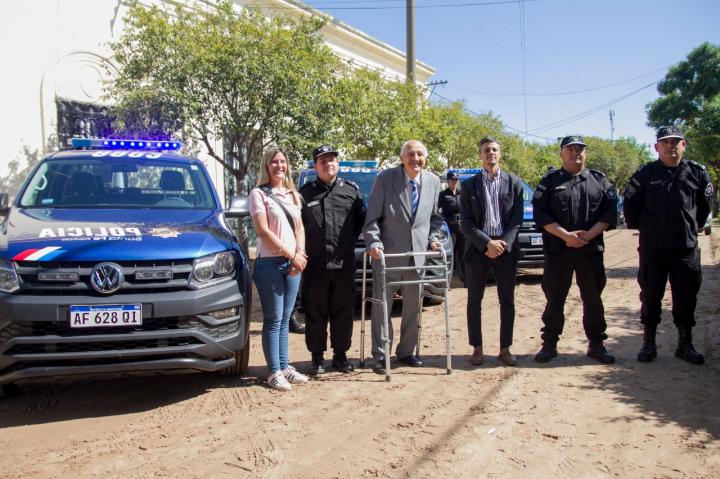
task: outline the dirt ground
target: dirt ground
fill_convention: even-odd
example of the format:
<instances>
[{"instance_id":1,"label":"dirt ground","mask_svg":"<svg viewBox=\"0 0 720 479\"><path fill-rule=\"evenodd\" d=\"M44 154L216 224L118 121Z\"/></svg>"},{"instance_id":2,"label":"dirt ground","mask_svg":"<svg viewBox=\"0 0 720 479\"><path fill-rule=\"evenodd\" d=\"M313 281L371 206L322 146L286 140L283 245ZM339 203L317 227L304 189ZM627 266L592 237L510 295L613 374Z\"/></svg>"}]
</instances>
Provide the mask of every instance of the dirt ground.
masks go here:
<instances>
[{"instance_id":1,"label":"dirt ground","mask_svg":"<svg viewBox=\"0 0 720 479\"><path fill-rule=\"evenodd\" d=\"M619 360L612 366L601 365L584 356L586 343L581 325L581 304L575 287L568 298L566 331L559 344L560 356L544 366L531 359L539 347L540 316L544 303L538 275L526 270L518 281L514 351L521 360L516 368L503 367L497 359L498 309L495 286L489 286L484 305L486 353L490 355L483 367L470 367L465 320L466 289L458 288L451 291L453 373L446 375L443 307L435 306L424 309L423 368L394 368L391 383L367 369L348 374L329 373L288 393L277 393L263 385L265 369L259 338L259 310L252 325L252 351L248 376L236 378L199 374L194 375L82 380L26 384L18 396L0 400L0 477L122 477L126 478L179 477L355 478L362 477L606 478L720 477L720 243L716 229L713 237L701 237L704 280L698 303L694 345L706 355L706 365L696 367L673 357L676 334L667 311L659 332L659 360L645 365L635 360L641 341L638 302L636 236L629 230L608 233L606 263L608 282L604 297L610 339L606 344ZM310 365L302 336L291 335L290 359L301 371ZM357 320L351 358L359 358L359 324Z\"/></svg>"}]
</instances>

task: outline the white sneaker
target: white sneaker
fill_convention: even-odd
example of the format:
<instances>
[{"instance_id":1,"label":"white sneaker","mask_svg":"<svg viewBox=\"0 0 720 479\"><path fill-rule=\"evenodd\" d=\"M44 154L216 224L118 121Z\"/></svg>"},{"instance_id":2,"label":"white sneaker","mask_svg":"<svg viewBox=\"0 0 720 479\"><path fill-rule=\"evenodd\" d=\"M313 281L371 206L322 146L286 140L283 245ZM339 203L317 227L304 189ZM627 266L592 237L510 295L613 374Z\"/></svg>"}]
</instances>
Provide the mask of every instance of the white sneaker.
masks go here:
<instances>
[{"instance_id":1,"label":"white sneaker","mask_svg":"<svg viewBox=\"0 0 720 479\"><path fill-rule=\"evenodd\" d=\"M284 376L289 383L296 384L303 384L308 382L308 377L303 374L298 372L293 366L288 366L283 372Z\"/></svg>"},{"instance_id":2,"label":"white sneaker","mask_svg":"<svg viewBox=\"0 0 720 479\"><path fill-rule=\"evenodd\" d=\"M281 391L291 391L292 387L281 370L279 370L272 374L267 378L267 384L274 389Z\"/></svg>"}]
</instances>

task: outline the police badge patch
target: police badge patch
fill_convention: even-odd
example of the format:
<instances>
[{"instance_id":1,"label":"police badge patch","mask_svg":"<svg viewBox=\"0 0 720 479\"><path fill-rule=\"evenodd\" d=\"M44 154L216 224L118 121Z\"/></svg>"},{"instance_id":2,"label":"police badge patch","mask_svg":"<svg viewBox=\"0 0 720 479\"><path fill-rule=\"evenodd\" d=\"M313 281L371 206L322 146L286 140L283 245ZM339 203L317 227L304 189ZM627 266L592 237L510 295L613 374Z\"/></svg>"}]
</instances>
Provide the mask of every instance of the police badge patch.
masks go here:
<instances>
[{"instance_id":1,"label":"police badge patch","mask_svg":"<svg viewBox=\"0 0 720 479\"><path fill-rule=\"evenodd\" d=\"M705 196L709 198L712 196L713 192L713 185L710 183L708 183L706 188L705 191Z\"/></svg>"}]
</instances>

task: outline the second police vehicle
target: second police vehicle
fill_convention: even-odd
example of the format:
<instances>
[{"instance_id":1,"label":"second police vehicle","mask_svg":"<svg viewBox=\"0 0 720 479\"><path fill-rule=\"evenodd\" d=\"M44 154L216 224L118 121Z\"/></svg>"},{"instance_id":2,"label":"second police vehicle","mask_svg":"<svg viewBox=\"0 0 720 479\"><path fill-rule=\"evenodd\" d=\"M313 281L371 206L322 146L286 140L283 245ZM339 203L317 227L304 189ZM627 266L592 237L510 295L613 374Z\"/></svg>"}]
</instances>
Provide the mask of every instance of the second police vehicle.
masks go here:
<instances>
[{"instance_id":1,"label":"second police vehicle","mask_svg":"<svg viewBox=\"0 0 720 479\"><path fill-rule=\"evenodd\" d=\"M534 221L533 214L532 199L534 191L525 181L521 179L523 191L523 222L520 230L518 234L518 239L520 255L518 258L518 267L542 267L544 264L544 258L542 232L537 229ZM482 168L469 168L465 169L451 169L447 172L456 172L460 178L460 183L481 172Z\"/></svg>"},{"instance_id":2,"label":"second police vehicle","mask_svg":"<svg viewBox=\"0 0 720 479\"><path fill-rule=\"evenodd\" d=\"M73 148L51 154L37 164L10 205L7 194L0 194L0 385L7 386L29 378L65 375L194 370L241 373L248 364L251 285L248 261L224 218L247 215L247 201L235 196L225 212L202 161L179 154L180 143L133 140L76 139L72 140Z\"/></svg>"},{"instance_id":3,"label":"second police vehicle","mask_svg":"<svg viewBox=\"0 0 720 479\"><path fill-rule=\"evenodd\" d=\"M351 181L358 185L367 206L375 179L381 170L377 168L377 161L339 161L339 167L338 176ZM365 246L363 238L361 234L356 243L355 255L357 268L356 273L356 283L359 287L362 282L362 263ZM314 181L317 177L313 162L309 161L306 169L300 171L298 176L297 185L298 189L310 182ZM442 242L449 264L453 265L453 256L452 243L447 225L443 224L443 231ZM444 295L444 288L434 284L425 284L424 287L426 292L439 297ZM426 277L431 278L441 277L444 270L427 270ZM372 271L368 268L368 288L371 280ZM437 299L425 298L428 303L438 303ZM440 259L431 259L430 263L440 263Z\"/></svg>"}]
</instances>

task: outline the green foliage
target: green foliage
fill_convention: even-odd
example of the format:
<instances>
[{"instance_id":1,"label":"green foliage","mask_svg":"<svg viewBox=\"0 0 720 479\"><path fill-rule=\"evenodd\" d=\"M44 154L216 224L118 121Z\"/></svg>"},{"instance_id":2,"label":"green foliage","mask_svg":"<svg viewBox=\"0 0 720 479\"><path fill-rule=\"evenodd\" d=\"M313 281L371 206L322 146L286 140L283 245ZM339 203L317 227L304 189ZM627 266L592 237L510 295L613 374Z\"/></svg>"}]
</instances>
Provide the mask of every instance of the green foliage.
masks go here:
<instances>
[{"instance_id":1,"label":"green foliage","mask_svg":"<svg viewBox=\"0 0 720 479\"><path fill-rule=\"evenodd\" d=\"M255 168L262 151L269 145L275 143L287 146L296 165L328 131L327 121L331 103L326 92L334 87L339 60L324 43L319 33L323 23L317 19L276 17L269 19L253 8L234 9L232 2L224 0L211 9L200 3L170 11L138 5L132 7L126 19L127 27L118 42L112 45L114 61L120 72L109 86L109 95L117 101L120 126L128 132L143 131L173 133L190 142L198 142L235 177L239 188L248 172ZM217 140L224 145L224 156L215 151Z\"/></svg>"},{"instance_id":2,"label":"green foliage","mask_svg":"<svg viewBox=\"0 0 720 479\"><path fill-rule=\"evenodd\" d=\"M4 193L8 193L10 198L13 198L17 193L20 187L38 161L46 154L37 149L32 149L27 145L23 145L19 156L10 161L8 165L8 171L6 175L0 178L0 192ZM48 152L56 151L59 148L58 141L56 136L50 136L47 140L47 146Z\"/></svg>"},{"instance_id":3,"label":"green foliage","mask_svg":"<svg viewBox=\"0 0 720 479\"><path fill-rule=\"evenodd\" d=\"M500 120L490 115L475 116L468 113L463 103L459 101L441 105L431 104L425 106L420 113L418 127L415 135L425 143L429 150L429 168L440 174L447 168L467 168L480 167L477 147L480 139L488 135L499 136L502 131L502 124Z\"/></svg>"},{"instance_id":4,"label":"green foliage","mask_svg":"<svg viewBox=\"0 0 720 479\"><path fill-rule=\"evenodd\" d=\"M670 124L677 124L683 127L688 143L688 147L685 156L707 166L717 185L720 181L720 46L705 42L689 53L687 59L671 67L665 77L658 85L658 91L662 97L647 105L648 125L655 127Z\"/></svg>"},{"instance_id":5,"label":"green foliage","mask_svg":"<svg viewBox=\"0 0 720 479\"><path fill-rule=\"evenodd\" d=\"M341 77L330 94L333 104L332 124L332 139L338 147L344 150L349 158L358 159L377 159L380 164L399 154L400 145L408 138L408 132L413 131L418 120L421 92L415 85L400 81L385 79L379 71L363 68L346 72L345 76Z\"/></svg>"}]
</instances>

